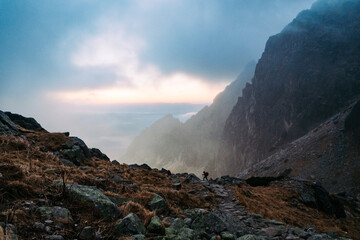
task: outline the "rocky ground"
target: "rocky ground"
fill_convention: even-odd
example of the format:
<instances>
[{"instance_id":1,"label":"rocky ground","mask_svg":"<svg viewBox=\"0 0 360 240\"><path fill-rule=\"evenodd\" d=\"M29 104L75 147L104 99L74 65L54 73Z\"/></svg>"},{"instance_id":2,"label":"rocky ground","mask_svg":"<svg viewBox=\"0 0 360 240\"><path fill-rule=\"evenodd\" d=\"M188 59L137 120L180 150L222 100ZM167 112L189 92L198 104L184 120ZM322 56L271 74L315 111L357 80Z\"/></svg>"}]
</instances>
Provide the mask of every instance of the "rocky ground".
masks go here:
<instances>
[{"instance_id":1,"label":"rocky ground","mask_svg":"<svg viewBox=\"0 0 360 240\"><path fill-rule=\"evenodd\" d=\"M192 173L173 174L164 169L152 169L146 165L128 165L111 162L99 149L89 149L81 139L74 137L69 137L69 133L50 133L45 130L34 120L0 112L0 239L184 239L349 239L360 239L359 219L360 213L359 197L344 194L330 194L318 184L299 179L281 178L254 178L245 180L226 176L208 181L202 181Z\"/></svg>"}]
</instances>

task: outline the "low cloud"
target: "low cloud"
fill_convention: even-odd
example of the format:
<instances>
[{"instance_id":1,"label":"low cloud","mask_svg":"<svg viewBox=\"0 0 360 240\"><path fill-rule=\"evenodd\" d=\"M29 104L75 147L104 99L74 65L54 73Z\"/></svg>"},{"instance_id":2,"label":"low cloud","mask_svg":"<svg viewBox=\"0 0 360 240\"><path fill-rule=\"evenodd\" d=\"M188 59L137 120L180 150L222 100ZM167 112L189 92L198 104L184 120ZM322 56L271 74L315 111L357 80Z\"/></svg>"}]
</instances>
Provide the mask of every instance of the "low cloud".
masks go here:
<instances>
[{"instance_id":1,"label":"low cloud","mask_svg":"<svg viewBox=\"0 0 360 240\"><path fill-rule=\"evenodd\" d=\"M104 26L100 25L99 29L96 33L85 35L83 39L76 49L69 55L71 63L80 71L91 73L95 71L102 73L102 77L108 75L115 78L112 83L106 79L98 79L105 82L104 86L99 85L98 87L56 91L50 91L48 95L58 100L68 102L78 102L84 104L110 104L133 103L209 103L214 97L219 92L229 83L229 79L212 83L200 77L181 72L177 72L169 74L162 73L160 68L151 63L143 63L139 57L141 52L145 47L145 42L141 37L132 35L121 28L120 24L109 26L105 24Z\"/></svg>"}]
</instances>

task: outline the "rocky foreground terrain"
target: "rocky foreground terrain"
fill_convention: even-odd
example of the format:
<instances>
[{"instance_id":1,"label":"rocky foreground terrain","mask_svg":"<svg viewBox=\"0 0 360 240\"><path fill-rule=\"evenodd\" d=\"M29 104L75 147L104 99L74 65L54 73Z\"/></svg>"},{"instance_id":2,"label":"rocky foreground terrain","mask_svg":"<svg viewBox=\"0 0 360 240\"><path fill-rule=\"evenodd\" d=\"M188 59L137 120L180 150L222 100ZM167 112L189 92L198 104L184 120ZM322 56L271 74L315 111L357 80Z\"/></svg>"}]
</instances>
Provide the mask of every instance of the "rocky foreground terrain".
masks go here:
<instances>
[{"instance_id":1,"label":"rocky foreground terrain","mask_svg":"<svg viewBox=\"0 0 360 240\"><path fill-rule=\"evenodd\" d=\"M50 133L43 129L34 119L0 111L0 239L45 239L49 240L68 239L238 239L242 240L261 239L360 239L360 196L350 196L345 193L330 194L317 183L283 176L242 179L225 176L204 182L192 173L172 174L164 169L152 169L146 165L128 165L111 162L99 149L89 149L81 139L69 136L69 133Z\"/></svg>"}]
</instances>

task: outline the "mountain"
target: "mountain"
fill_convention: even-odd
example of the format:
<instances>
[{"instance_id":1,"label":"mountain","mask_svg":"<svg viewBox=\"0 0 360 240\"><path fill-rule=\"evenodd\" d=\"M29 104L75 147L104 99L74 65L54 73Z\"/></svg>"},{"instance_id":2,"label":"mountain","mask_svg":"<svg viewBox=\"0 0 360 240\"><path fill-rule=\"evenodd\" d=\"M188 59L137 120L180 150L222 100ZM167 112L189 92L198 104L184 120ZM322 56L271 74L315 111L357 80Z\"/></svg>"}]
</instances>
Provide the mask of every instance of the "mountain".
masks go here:
<instances>
[{"instance_id":1,"label":"mountain","mask_svg":"<svg viewBox=\"0 0 360 240\"><path fill-rule=\"evenodd\" d=\"M165 170L152 169L145 164L140 165L129 165L112 162L100 155L101 151L87 148L85 143L79 138L69 136L69 133L53 133L46 131L35 119L0 111L0 239L12 240L21 239L39 239L52 240L75 239L85 240L100 239L237 239L241 240L256 239L360 239L359 218L360 199L346 194L330 194L320 185L307 181L286 178L280 179L242 179L226 176L211 181L202 181L193 174L172 174ZM167 115L159 124L168 123L178 125L178 121ZM346 125L351 129L358 116L354 111L355 116L350 116Z\"/></svg>"},{"instance_id":2,"label":"mountain","mask_svg":"<svg viewBox=\"0 0 360 240\"><path fill-rule=\"evenodd\" d=\"M125 154L122 158L128 161L141 162L145 162L154 167L161 168L166 168L178 172L193 172L200 175L204 168L208 163L216 158L224 126L226 120L247 82L249 82L254 73L255 66L255 62L250 62L243 70L236 80L226 87L224 91L217 95L212 104L203 108L203 109L193 116L183 124L176 119L169 115L164 117L156 122L134 139L128 148Z\"/></svg>"},{"instance_id":3,"label":"mountain","mask_svg":"<svg viewBox=\"0 0 360 240\"><path fill-rule=\"evenodd\" d=\"M251 83L247 85L225 124L222 147L218 159L210 170L217 171L218 175L227 174L238 174L274 154L279 154L281 147L305 135L333 116L341 112L344 107L354 102L360 94L360 1L350 0L339 1L319 0L310 9L302 12L287 26L278 34L269 38L263 54L256 67L255 74ZM308 153L303 152L303 157L297 159L299 167L308 168L319 166L316 159L309 162L307 158ZM340 175L350 170L343 166L342 159L331 154L327 161L335 161L333 169L337 168ZM328 172L321 168L313 176L322 176ZM359 158L354 157L355 166L358 172ZM303 161L304 167L299 163ZM296 173L299 169L293 169Z\"/></svg>"},{"instance_id":4,"label":"mountain","mask_svg":"<svg viewBox=\"0 0 360 240\"><path fill-rule=\"evenodd\" d=\"M317 127L298 139L282 146L277 152L237 174L241 178L273 176L278 176L287 171L290 176L319 181L327 189L332 192L355 192L359 191L360 181L358 175L360 168L360 123L359 119L360 115L360 101L358 99L322 123Z\"/></svg>"}]
</instances>

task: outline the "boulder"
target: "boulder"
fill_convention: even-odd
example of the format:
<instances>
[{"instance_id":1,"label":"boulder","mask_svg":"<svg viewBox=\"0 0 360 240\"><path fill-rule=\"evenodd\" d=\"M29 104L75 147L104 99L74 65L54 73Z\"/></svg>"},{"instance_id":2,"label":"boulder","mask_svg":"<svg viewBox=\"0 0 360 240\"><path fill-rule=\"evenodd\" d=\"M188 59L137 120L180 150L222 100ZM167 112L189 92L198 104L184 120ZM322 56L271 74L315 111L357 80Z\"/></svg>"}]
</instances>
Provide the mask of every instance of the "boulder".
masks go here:
<instances>
[{"instance_id":1,"label":"boulder","mask_svg":"<svg viewBox=\"0 0 360 240\"><path fill-rule=\"evenodd\" d=\"M330 196L326 189L325 189L320 185L316 183L306 182L300 182L300 186L294 189L298 194L300 200L306 205L310 207L316 208L321 211L325 212L325 213L334 215L339 218L346 217L345 213L344 208L340 201L334 196Z\"/></svg>"},{"instance_id":2,"label":"boulder","mask_svg":"<svg viewBox=\"0 0 360 240\"><path fill-rule=\"evenodd\" d=\"M194 239L194 237L196 233L194 230L186 227L185 227L181 229L178 234L179 239L190 239L188 240Z\"/></svg>"},{"instance_id":3,"label":"boulder","mask_svg":"<svg viewBox=\"0 0 360 240\"><path fill-rule=\"evenodd\" d=\"M71 149L66 149L62 151L62 156L63 154L64 158L70 161L76 165L80 165L86 158L84 154L79 146L73 146L73 148Z\"/></svg>"},{"instance_id":4,"label":"boulder","mask_svg":"<svg viewBox=\"0 0 360 240\"><path fill-rule=\"evenodd\" d=\"M195 230L199 230L204 229L207 233L211 234L215 234L219 235L222 232L226 231L234 235L235 235L240 231L245 231L246 227L245 223L241 222L239 218L229 213L219 210L215 210L213 211L204 213L197 216L193 221L190 227Z\"/></svg>"},{"instance_id":5,"label":"boulder","mask_svg":"<svg viewBox=\"0 0 360 240\"><path fill-rule=\"evenodd\" d=\"M114 224L114 231L117 237L125 236L129 236L137 234L145 234L146 230L144 226L136 214L132 213L131 213L125 217L121 220Z\"/></svg>"},{"instance_id":6,"label":"boulder","mask_svg":"<svg viewBox=\"0 0 360 240\"><path fill-rule=\"evenodd\" d=\"M55 222L59 222L69 224L73 223L73 220L71 214L69 210L65 208L57 206L53 206L55 207L39 207L38 210L42 218L42 219L47 219L52 220Z\"/></svg>"},{"instance_id":7,"label":"boulder","mask_svg":"<svg viewBox=\"0 0 360 240\"><path fill-rule=\"evenodd\" d=\"M188 174L185 179L184 182L187 183L196 183L200 182L200 180L195 174L191 173L192 174Z\"/></svg>"},{"instance_id":8,"label":"boulder","mask_svg":"<svg viewBox=\"0 0 360 240\"><path fill-rule=\"evenodd\" d=\"M89 240L94 239L95 234L95 230L94 228L90 226L87 226L83 228L79 236L80 239L83 240Z\"/></svg>"},{"instance_id":9,"label":"boulder","mask_svg":"<svg viewBox=\"0 0 360 240\"><path fill-rule=\"evenodd\" d=\"M71 185L67 184L65 185L70 194L77 198L78 200L82 201L87 202L93 205L103 218L107 220L117 219L121 214L121 212L117 206L106 196L98 189L94 186L80 185L76 183ZM58 181L55 181L55 185L62 186L62 182Z\"/></svg>"},{"instance_id":10,"label":"boulder","mask_svg":"<svg viewBox=\"0 0 360 240\"><path fill-rule=\"evenodd\" d=\"M158 216L153 216L155 217L152 217L150 222L148 226L147 227L148 232L158 234L164 234L165 229L163 224Z\"/></svg>"},{"instance_id":11,"label":"boulder","mask_svg":"<svg viewBox=\"0 0 360 240\"><path fill-rule=\"evenodd\" d=\"M111 162L116 165L120 165L120 163L116 160L112 160Z\"/></svg>"},{"instance_id":12,"label":"boulder","mask_svg":"<svg viewBox=\"0 0 360 240\"><path fill-rule=\"evenodd\" d=\"M158 214L162 214L165 213L169 211L169 208L164 198L163 198L159 195L155 193L153 194L153 198L148 204L149 209L153 211L154 209Z\"/></svg>"},{"instance_id":13,"label":"boulder","mask_svg":"<svg viewBox=\"0 0 360 240\"><path fill-rule=\"evenodd\" d=\"M272 238L279 237L281 236L284 230L284 227L282 226L271 226L273 227L269 227L261 229L260 233L262 234L260 235L264 235L272 239Z\"/></svg>"},{"instance_id":14,"label":"boulder","mask_svg":"<svg viewBox=\"0 0 360 240\"><path fill-rule=\"evenodd\" d=\"M44 130L40 124L33 118L24 117L24 116L17 114L16 114L9 112L5 112L5 113L11 120L11 121L25 129L39 131L44 131Z\"/></svg>"},{"instance_id":15,"label":"boulder","mask_svg":"<svg viewBox=\"0 0 360 240\"><path fill-rule=\"evenodd\" d=\"M72 162L66 159L62 158L60 158L61 165L62 164L65 166L72 167L76 165Z\"/></svg>"},{"instance_id":16,"label":"boulder","mask_svg":"<svg viewBox=\"0 0 360 240\"><path fill-rule=\"evenodd\" d=\"M128 198L124 198L116 196L108 196L108 197L111 201L117 205L122 205L128 202L129 201L131 200Z\"/></svg>"},{"instance_id":17,"label":"boulder","mask_svg":"<svg viewBox=\"0 0 360 240\"><path fill-rule=\"evenodd\" d=\"M18 134L18 129L16 125L4 112L0 111L0 133L5 134L10 134L14 135Z\"/></svg>"},{"instance_id":18,"label":"boulder","mask_svg":"<svg viewBox=\"0 0 360 240\"><path fill-rule=\"evenodd\" d=\"M139 169L152 170L152 168L148 165L144 163L145 164L140 165L136 164L133 164L129 165L130 168L135 169Z\"/></svg>"},{"instance_id":19,"label":"boulder","mask_svg":"<svg viewBox=\"0 0 360 240\"><path fill-rule=\"evenodd\" d=\"M207 210L199 208L194 208L196 209L187 209L183 211L183 214L187 217L191 219L194 219L198 217L198 216L202 216L209 211L207 211Z\"/></svg>"},{"instance_id":20,"label":"boulder","mask_svg":"<svg viewBox=\"0 0 360 240\"><path fill-rule=\"evenodd\" d=\"M235 240L235 239L234 235L228 232L222 232L221 235L221 239L226 240Z\"/></svg>"},{"instance_id":21,"label":"boulder","mask_svg":"<svg viewBox=\"0 0 360 240\"><path fill-rule=\"evenodd\" d=\"M110 161L110 160L106 154L102 153L99 149L95 148L91 148L90 151L91 157L95 157L106 161Z\"/></svg>"},{"instance_id":22,"label":"boulder","mask_svg":"<svg viewBox=\"0 0 360 240\"><path fill-rule=\"evenodd\" d=\"M77 165L79 165L86 159L90 159L92 156L86 144L80 138L74 137L70 137L70 140L66 141L62 146L62 152L61 150L62 157L72 162Z\"/></svg>"},{"instance_id":23,"label":"boulder","mask_svg":"<svg viewBox=\"0 0 360 240\"><path fill-rule=\"evenodd\" d=\"M196 230L205 229L206 232L210 233L219 234L224 231L227 230L227 225L225 221L219 217L216 213L212 212L208 212L210 213L207 213L202 216L197 217L193 222L191 226L192 229L198 229Z\"/></svg>"},{"instance_id":24,"label":"boulder","mask_svg":"<svg viewBox=\"0 0 360 240\"><path fill-rule=\"evenodd\" d=\"M36 231L40 231L40 232L44 230L45 228L45 224L44 224L40 222L35 222L33 226L33 227Z\"/></svg>"},{"instance_id":25,"label":"boulder","mask_svg":"<svg viewBox=\"0 0 360 240\"><path fill-rule=\"evenodd\" d=\"M86 158L90 158L91 156L90 151L84 141L77 137L70 137L70 138L74 143L75 145L80 147L84 154Z\"/></svg>"}]
</instances>

